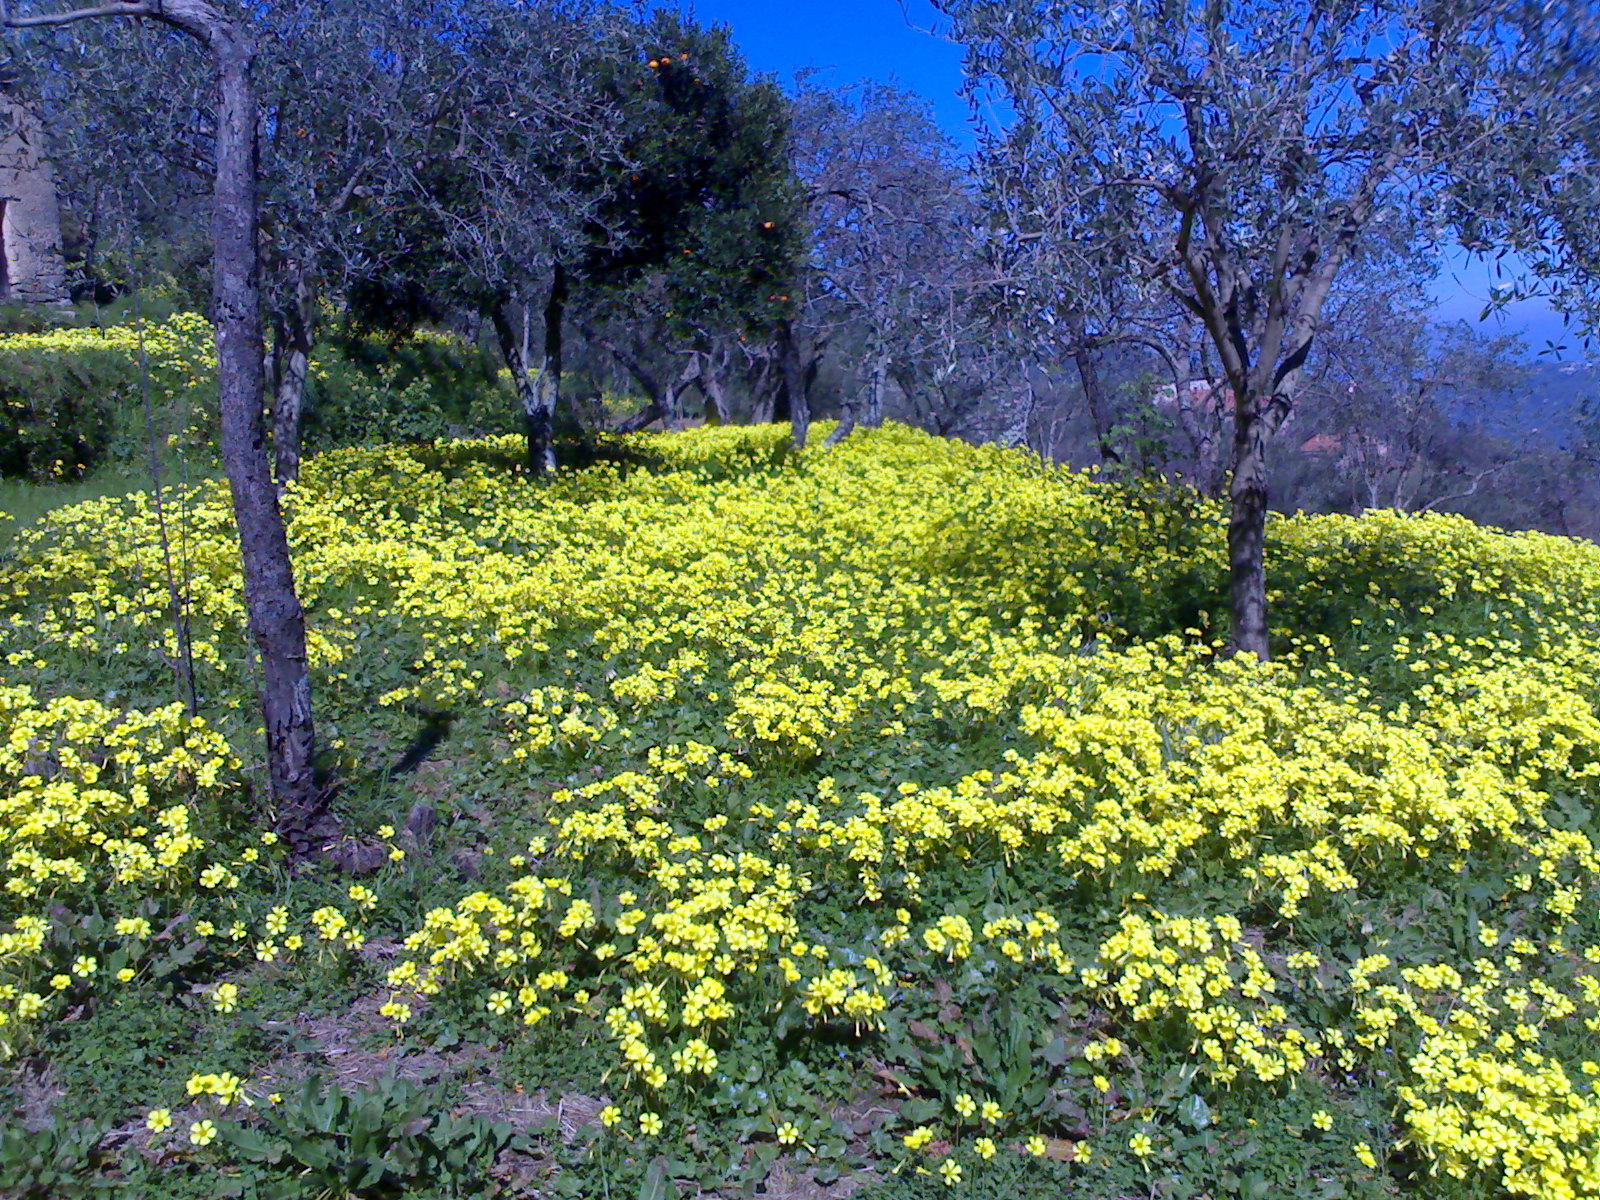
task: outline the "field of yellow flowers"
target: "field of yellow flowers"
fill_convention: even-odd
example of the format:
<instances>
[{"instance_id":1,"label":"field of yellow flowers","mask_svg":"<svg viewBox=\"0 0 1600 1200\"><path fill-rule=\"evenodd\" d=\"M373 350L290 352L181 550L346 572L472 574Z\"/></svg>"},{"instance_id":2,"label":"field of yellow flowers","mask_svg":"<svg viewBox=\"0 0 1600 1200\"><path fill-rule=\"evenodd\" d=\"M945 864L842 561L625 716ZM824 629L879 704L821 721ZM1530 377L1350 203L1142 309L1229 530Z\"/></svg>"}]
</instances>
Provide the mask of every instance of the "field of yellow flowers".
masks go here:
<instances>
[{"instance_id":1,"label":"field of yellow flowers","mask_svg":"<svg viewBox=\"0 0 1600 1200\"><path fill-rule=\"evenodd\" d=\"M998 447L975 448L891 426L796 455L779 428L633 437L544 483L515 474L513 441L333 451L312 459L286 500L322 725L346 830L385 851L370 876L287 869L262 813L250 663L225 493L209 484L169 504L196 661L199 718L174 704L177 641L151 504L140 496L66 508L20 536L0 564L0 1052L15 1118L49 1108L133 1157L82 1171L113 1183L143 1169L142 1194L198 1195L278 1169L283 1188L314 1166L286 1129L296 1087L327 1063L305 1044L305 1016L368 1013L367 1050L394 1063L448 1050L504 1091L589 1097L594 1123L528 1134L479 1185L519 1194L670 1194L671 1179L732 1195L773 1167L869 1195L1600 1197L1600 548L1563 539L1492 532L1451 516L1282 519L1271 532L1277 662L1227 660L1220 515L1184 492L1077 476ZM388 774L422 722L452 730L415 774ZM439 1113L461 1105L465 1076L444 1075L429 1100ZM441 817L432 836L403 831L418 800Z\"/></svg>"}]
</instances>

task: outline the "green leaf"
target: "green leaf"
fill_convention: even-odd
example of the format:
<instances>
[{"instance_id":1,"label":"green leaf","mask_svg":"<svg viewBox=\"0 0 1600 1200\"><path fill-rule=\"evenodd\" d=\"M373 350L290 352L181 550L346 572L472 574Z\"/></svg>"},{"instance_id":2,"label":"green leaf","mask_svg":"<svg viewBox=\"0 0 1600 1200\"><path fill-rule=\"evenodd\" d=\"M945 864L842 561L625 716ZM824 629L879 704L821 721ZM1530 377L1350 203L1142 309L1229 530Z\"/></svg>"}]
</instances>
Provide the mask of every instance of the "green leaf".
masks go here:
<instances>
[{"instance_id":1,"label":"green leaf","mask_svg":"<svg viewBox=\"0 0 1600 1200\"><path fill-rule=\"evenodd\" d=\"M664 1155L659 1155L651 1161L643 1179L638 1194L638 1200L666 1200L668 1195L669 1179L667 1159Z\"/></svg>"},{"instance_id":2,"label":"green leaf","mask_svg":"<svg viewBox=\"0 0 1600 1200\"><path fill-rule=\"evenodd\" d=\"M1212 1115L1209 1106L1201 1096L1191 1093L1178 1104L1177 1113L1179 1120L1190 1129L1197 1131L1207 1128L1211 1122Z\"/></svg>"},{"instance_id":3,"label":"green leaf","mask_svg":"<svg viewBox=\"0 0 1600 1200\"><path fill-rule=\"evenodd\" d=\"M246 1160L274 1165L283 1158L284 1148L281 1143L253 1130L231 1123L223 1127L223 1137L235 1152Z\"/></svg>"}]
</instances>

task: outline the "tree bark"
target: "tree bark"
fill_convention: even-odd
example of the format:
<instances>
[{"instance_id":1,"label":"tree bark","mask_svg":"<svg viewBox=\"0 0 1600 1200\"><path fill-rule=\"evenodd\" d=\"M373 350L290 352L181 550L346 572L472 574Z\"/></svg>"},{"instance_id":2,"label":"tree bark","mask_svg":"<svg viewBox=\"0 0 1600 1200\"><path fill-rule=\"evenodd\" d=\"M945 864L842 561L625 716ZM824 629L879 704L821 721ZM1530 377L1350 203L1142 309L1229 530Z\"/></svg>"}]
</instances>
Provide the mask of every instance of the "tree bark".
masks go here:
<instances>
[{"instance_id":1,"label":"tree bark","mask_svg":"<svg viewBox=\"0 0 1600 1200\"><path fill-rule=\"evenodd\" d=\"M928 415L929 406L920 403L918 382L914 370L903 359L889 366L889 373L899 388L908 412L908 417L915 423L922 423Z\"/></svg>"},{"instance_id":2,"label":"tree bark","mask_svg":"<svg viewBox=\"0 0 1600 1200\"><path fill-rule=\"evenodd\" d=\"M787 409L795 447L803 449L809 433L810 415L804 368L801 359L798 342L791 321L785 319L778 328L778 350L781 381L782 405Z\"/></svg>"},{"instance_id":3,"label":"tree bark","mask_svg":"<svg viewBox=\"0 0 1600 1200\"><path fill-rule=\"evenodd\" d=\"M1230 489L1231 510L1228 537L1231 591L1231 647L1234 653L1252 653L1263 662L1269 658L1264 541L1268 502L1267 472L1265 457L1265 430L1250 398L1236 395L1234 465Z\"/></svg>"},{"instance_id":4,"label":"tree bark","mask_svg":"<svg viewBox=\"0 0 1600 1200\"><path fill-rule=\"evenodd\" d=\"M843 406L840 419L835 428L824 441L824 449L831 449L849 436L856 426L858 403L853 401L846 401Z\"/></svg>"},{"instance_id":5,"label":"tree bark","mask_svg":"<svg viewBox=\"0 0 1600 1200\"><path fill-rule=\"evenodd\" d=\"M771 361L763 363L752 384L753 402L750 420L755 425L772 423L787 417L787 412L780 414L779 406L783 398L780 394L782 390L781 385L774 384Z\"/></svg>"},{"instance_id":6,"label":"tree bark","mask_svg":"<svg viewBox=\"0 0 1600 1200\"><path fill-rule=\"evenodd\" d=\"M702 382L698 352L690 354L681 371L667 383L664 395L661 414L664 427L669 430L676 430L682 423L682 397L690 388Z\"/></svg>"},{"instance_id":7,"label":"tree bark","mask_svg":"<svg viewBox=\"0 0 1600 1200\"><path fill-rule=\"evenodd\" d=\"M551 473L556 467L553 443L554 414L559 400L562 369L562 333L568 289L564 270L557 264L544 311L543 349L537 371L530 370L530 352L528 332L529 313L515 311L509 302L497 302L490 307L490 316L504 361L512 376L523 415L529 468L535 476Z\"/></svg>"},{"instance_id":8,"label":"tree bark","mask_svg":"<svg viewBox=\"0 0 1600 1200\"><path fill-rule=\"evenodd\" d=\"M552 282L544 313L544 355L538 378L540 386L540 404L537 414L529 414L527 424L530 465L537 460L541 465L533 467L536 474L553 472L556 466L553 442L554 420L560 404L563 367L563 333L566 303L569 291L568 279L562 264L558 262L553 267Z\"/></svg>"},{"instance_id":9,"label":"tree bark","mask_svg":"<svg viewBox=\"0 0 1600 1200\"><path fill-rule=\"evenodd\" d=\"M881 427L883 420L883 411L889 367L888 356L880 355L873 360L870 376L864 423L869 428Z\"/></svg>"},{"instance_id":10,"label":"tree bark","mask_svg":"<svg viewBox=\"0 0 1600 1200\"><path fill-rule=\"evenodd\" d=\"M1122 460L1111 441L1105 391L1081 314L1073 312L1067 318L1067 325L1073 337L1073 358L1094 430L1099 457L1102 463L1119 464Z\"/></svg>"},{"instance_id":11,"label":"tree bark","mask_svg":"<svg viewBox=\"0 0 1600 1200\"><path fill-rule=\"evenodd\" d=\"M641 431L664 417L667 402L666 389L657 375L634 353L603 335L581 324L580 328L590 343L601 347L620 363L644 390L649 401L616 425L614 432L627 434Z\"/></svg>"},{"instance_id":12,"label":"tree bark","mask_svg":"<svg viewBox=\"0 0 1600 1200\"><path fill-rule=\"evenodd\" d=\"M724 350L720 355L714 350L705 351L702 372L702 386L706 399L706 423L724 425L732 423L732 411L727 394L724 373L730 364L731 351Z\"/></svg>"},{"instance_id":13,"label":"tree bark","mask_svg":"<svg viewBox=\"0 0 1600 1200\"><path fill-rule=\"evenodd\" d=\"M731 410L724 384L719 372L712 365L708 369L703 381L703 387L706 398L706 424L723 425L732 424Z\"/></svg>"},{"instance_id":14,"label":"tree bark","mask_svg":"<svg viewBox=\"0 0 1600 1200\"><path fill-rule=\"evenodd\" d=\"M213 301L219 372L222 454L239 532L248 623L260 653L263 676L261 698L275 829L298 856L319 852L338 830L314 777L315 740L303 610L297 597L285 530L267 454L263 413L264 368L259 287L256 115L251 79L253 49L247 36L219 12L205 5L206 21L201 30L180 26L209 44L218 66L218 103L215 142Z\"/></svg>"},{"instance_id":15,"label":"tree bark","mask_svg":"<svg viewBox=\"0 0 1600 1200\"><path fill-rule=\"evenodd\" d=\"M662 405L654 399L617 424L615 432L623 434L629 434L641 431L662 417Z\"/></svg>"},{"instance_id":16,"label":"tree bark","mask_svg":"<svg viewBox=\"0 0 1600 1200\"><path fill-rule=\"evenodd\" d=\"M825 441L824 448L831 448L847 438L857 425L858 415L864 417L863 424L870 428L882 424L882 403L887 367L886 357L880 353L874 355L869 366L863 394L859 399L844 402L839 423Z\"/></svg>"},{"instance_id":17,"label":"tree bark","mask_svg":"<svg viewBox=\"0 0 1600 1200\"><path fill-rule=\"evenodd\" d=\"M273 374L273 446L277 484L281 488L297 478L301 460L305 389L314 338L316 304L308 273L301 267L293 272L293 296L274 313Z\"/></svg>"}]
</instances>

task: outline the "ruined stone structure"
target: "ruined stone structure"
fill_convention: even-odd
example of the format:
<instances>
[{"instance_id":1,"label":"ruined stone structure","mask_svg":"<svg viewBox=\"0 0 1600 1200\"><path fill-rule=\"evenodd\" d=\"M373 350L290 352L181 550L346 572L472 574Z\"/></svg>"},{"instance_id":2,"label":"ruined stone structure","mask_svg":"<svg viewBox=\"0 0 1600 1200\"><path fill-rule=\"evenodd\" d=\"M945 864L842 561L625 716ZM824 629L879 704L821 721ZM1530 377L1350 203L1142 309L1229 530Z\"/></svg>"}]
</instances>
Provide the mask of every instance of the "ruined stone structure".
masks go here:
<instances>
[{"instance_id":1,"label":"ruined stone structure","mask_svg":"<svg viewBox=\"0 0 1600 1200\"><path fill-rule=\"evenodd\" d=\"M61 246L59 211L53 171L48 157L43 126L29 110L10 97L0 94L0 301L35 304L64 304L68 299Z\"/></svg>"}]
</instances>

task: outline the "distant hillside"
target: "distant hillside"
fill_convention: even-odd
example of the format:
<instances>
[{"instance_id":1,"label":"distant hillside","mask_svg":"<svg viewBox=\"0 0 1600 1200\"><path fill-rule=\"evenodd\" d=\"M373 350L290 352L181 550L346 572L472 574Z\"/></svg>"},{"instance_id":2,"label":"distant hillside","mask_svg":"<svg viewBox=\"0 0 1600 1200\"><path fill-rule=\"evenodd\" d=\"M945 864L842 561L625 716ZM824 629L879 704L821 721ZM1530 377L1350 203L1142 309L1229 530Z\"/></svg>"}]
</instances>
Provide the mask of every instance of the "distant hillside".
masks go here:
<instances>
[{"instance_id":1,"label":"distant hillside","mask_svg":"<svg viewBox=\"0 0 1600 1200\"><path fill-rule=\"evenodd\" d=\"M1512 398L1490 427L1492 431L1507 436L1520 438L1534 430L1563 446L1569 445L1578 437L1584 400L1600 400L1600 360L1575 362L1541 363L1533 369L1528 390L1522 397Z\"/></svg>"}]
</instances>

